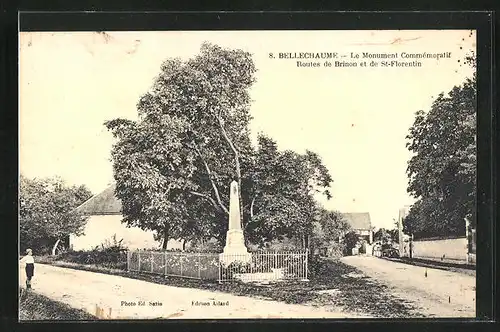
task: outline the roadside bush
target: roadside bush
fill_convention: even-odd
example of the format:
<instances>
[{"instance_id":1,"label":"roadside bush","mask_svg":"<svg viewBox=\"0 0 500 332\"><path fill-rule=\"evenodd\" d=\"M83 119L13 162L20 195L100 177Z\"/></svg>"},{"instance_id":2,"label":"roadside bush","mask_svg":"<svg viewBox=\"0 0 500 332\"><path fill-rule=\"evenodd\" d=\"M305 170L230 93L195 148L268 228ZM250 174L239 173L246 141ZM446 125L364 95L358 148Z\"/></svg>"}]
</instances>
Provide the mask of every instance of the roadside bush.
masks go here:
<instances>
[{"instance_id":1,"label":"roadside bush","mask_svg":"<svg viewBox=\"0 0 500 332\"><path fill-rule=\"evenodd\" d=\"M327 251L327 256L331 258L339 258L343 256L344 255L345 245L342 243L331 243Z\"/></svg>"},{"instance_id":2,"label":"roadside bush","mask_svg":"<svg viewBox=\"0 0 500 332\"><path fill-rule=\"evenodd\" d=\"M218 242L214 240L210 240L210 241L199 242L193 244L188 247L186 251L191 252L213 253L218 253L222 252L223 248L223 246Z\"/></svg>"},{"instance_id":3,"label":"roadside bush","mask_svg":"<svg viewBox=\"0 0 500 332\"><path fill-rule=\"evenodd\" d=\"M127 259L127 249L122 244L122 240L117 241L116 236L113 236L111 240L107 240L99 246L94 247L91 251L68 251L58 254L55 260L58 260L80 264L90 265L94 265L111 268L122 269L126 269Z\"/></svg>"},{"instance_id":4,"label":"roadside bush","mask_svg":"<svg viewBox=\"0 0 500 332\"><path fill-rule=\"evenodd\" d=\"M311 279L316 277L321 274L321 271L324 270L325 260L318 255L311 255L309 256L308 265L308 275Z\"/></svg>"},{"instance_id":5,"label":"roadside bush","mask_svg":"<svg viewBox=\"0 0 500 332\"><path fill-rule=\"evenodd\" d=\"M343 249L344 256L345 255L352 255L352 249L355 248L358 243L359 239L358 235L355 232L351 231L352 232L348 232L344 237L344 241L343 241L345 245Z\"/></svg>"}]
</instances>

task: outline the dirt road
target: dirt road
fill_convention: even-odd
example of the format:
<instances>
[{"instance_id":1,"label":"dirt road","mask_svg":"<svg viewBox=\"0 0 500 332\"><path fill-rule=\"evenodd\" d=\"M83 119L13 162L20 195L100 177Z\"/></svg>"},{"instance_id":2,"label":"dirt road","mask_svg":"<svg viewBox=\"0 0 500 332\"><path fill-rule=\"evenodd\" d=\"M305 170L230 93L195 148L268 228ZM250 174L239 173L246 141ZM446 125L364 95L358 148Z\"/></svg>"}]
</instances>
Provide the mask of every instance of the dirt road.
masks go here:
<instances>
[{"instance_id":1,"label":"dirt road","mask_svg":"<svg viewBox=\"0 0 500 332\"><path fill-rule=\"evenodd\" d=\"M358 317L340 310L334 311L302 305L294 305L273 301L263 300L217 292L187 288L172 287L123 277L63 268L41 264L37 264L35 270L35 277L33 281L33 290L52 299L65 303L75 308L82 309L103 319L153 319L158 318L167 319L220 319L227 318L231 319L248 318L353 318ZM24 286L24 281L21 277L20 285Z\"/></svg>"},{"instance_id":2,"label":"dirt road","mask_svg":"<svg viewBox=\"0 0 500 332\"><path fill-rule=\"evenodd\" d=\"M359 269L366 275L373 278L389 287L389 291L394 295L412 302L420 308L419 312L429 317L475 317L475 290L476 280L474 276L458 273L398 263L374 257L357 256L342 257L343 262Z\"/></svg>"}]
</instances>

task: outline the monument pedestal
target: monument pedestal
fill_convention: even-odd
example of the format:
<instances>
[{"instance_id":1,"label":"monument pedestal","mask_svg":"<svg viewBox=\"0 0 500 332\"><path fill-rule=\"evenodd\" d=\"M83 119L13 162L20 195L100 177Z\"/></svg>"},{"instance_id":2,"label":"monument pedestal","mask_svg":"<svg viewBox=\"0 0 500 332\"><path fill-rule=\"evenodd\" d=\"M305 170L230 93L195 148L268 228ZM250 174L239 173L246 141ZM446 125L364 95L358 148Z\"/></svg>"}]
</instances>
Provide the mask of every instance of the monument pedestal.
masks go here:
<instances>
[{"instance_id":1,"label":"monument pedestal","mask_svg":"<svg viewBox=\"0 0 500 332\"><path fill-rule=\"evenodd\" d=\"M227 232L226 239L226 246L225 246L222 254L220 254L220 260L225 264L223 265L228 265L235 261L238 261L244 263L251 263L251 255L245 245L244 240L243 231L238 229L231 229Z\"/></svg>"},{"instance_id":2,"label":"monument pedestal","mask_svg":"<svg viewBox=\"0 0 500 332\"><path fill-rule=\"evenodd\" d=\"M226 244L222 254L220 254L219 258L222 263L227 266L233 262L238 261L243 263L247 263L251 262L251 255L248 251L245 245L243 231L241 225L239 194L239 189L237 181L233 181L230 186L229 224L226 239Z\"/></svg>"}]
</instances>

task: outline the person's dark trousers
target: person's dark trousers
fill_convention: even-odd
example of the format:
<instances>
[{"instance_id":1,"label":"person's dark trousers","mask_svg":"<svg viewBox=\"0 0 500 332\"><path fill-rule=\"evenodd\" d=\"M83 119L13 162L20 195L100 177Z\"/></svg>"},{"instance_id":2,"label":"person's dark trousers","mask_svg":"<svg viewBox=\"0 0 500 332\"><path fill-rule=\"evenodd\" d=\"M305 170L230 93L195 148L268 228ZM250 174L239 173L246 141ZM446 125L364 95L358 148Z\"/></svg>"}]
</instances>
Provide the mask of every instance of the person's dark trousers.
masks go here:
<instances>
[{"instance_id":1,"label":"person's dark trousers","mask_svg":"<svg viewBox=\"0 0 500 332\"><path fill-rule=\"evenodd\" d=\"M26 281L26 285L27 289L30 289L31 287L31 280L34 274L34 264L26 264L26 269L25 267L27 279Z\"/></svg>"}]
</instances>

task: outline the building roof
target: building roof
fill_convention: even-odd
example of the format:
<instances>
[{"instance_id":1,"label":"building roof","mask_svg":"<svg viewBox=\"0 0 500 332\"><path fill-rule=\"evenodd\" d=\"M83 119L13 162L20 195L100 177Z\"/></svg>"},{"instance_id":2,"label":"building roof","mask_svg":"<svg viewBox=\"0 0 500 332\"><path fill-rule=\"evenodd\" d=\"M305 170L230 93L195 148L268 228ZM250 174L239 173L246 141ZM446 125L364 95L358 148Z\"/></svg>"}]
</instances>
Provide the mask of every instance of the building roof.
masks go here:
<instances>
[{"instance_id":1,"label":"building roof","mask_svg":"<svg viewBox=\"0 0 500 332\"><path fill-rule=\"evenodd\" d=\"M368 213L342 213L342 214L351 227L356 230L369 230L371 229L371 225L370 214Z\"/></svg>"},{"instance_id":2,"label":"building roof","mask_svg":"<svg viewBox=\"0 0 500 332\"><path fill-rule=\"evenodd\" d=\"M114 215L121 214L122 205L120 200L115 196L115 185L113 184L100 193L92 197L76 208L76 211L88 216L91 215Z\"/></svg>"}]
</instances>

